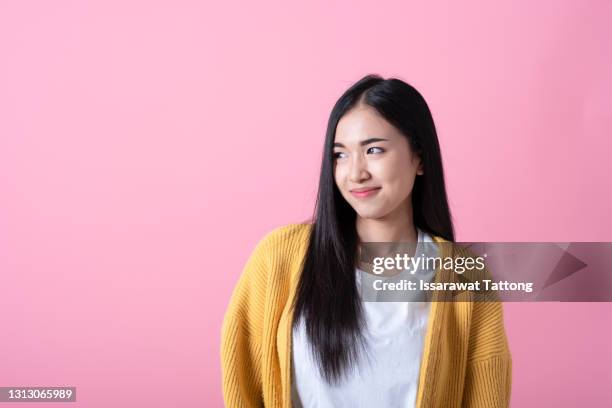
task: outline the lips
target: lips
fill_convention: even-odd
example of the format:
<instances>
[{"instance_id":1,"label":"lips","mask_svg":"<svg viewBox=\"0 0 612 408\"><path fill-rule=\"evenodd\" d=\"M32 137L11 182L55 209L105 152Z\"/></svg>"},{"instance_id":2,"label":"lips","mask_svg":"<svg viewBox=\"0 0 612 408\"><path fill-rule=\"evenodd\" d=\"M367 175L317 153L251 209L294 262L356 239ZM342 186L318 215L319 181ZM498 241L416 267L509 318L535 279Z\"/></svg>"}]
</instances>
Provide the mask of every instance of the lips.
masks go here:
<instances>
[{"instance_id":1,"label":"lips","mask_svg":"<svg viewBox=\"0 0 612 408\"><path fill-rule=\"evenodd\" d=\"M368 187L364 188L354 189L350 191L352 195L358 198L364 198L372 196L376 194L377 194L380 189L380 187Z\"/></svg>"}]
</instances>

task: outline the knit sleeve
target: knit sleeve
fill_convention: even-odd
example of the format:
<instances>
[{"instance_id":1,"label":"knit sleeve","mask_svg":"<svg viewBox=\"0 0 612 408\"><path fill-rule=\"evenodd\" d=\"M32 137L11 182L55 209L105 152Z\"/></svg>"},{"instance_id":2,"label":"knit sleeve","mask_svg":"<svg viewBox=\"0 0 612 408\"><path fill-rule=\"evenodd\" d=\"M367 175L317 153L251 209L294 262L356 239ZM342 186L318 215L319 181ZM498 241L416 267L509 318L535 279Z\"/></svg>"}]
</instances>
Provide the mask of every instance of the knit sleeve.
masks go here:
<instances>
[{"instance_id":1,"label":"knit sleeve","mask_svg":"<svg viewBox=\"0 0 612 408\"><path fill-rule=\"evenodd\" d=\"M462 407L474 408L507 408L510 403L512 372L512 360L504 327L502 303L495 300L495 302L475 302L470 333L466 375Z\"/></svg>"},{"instance_id":2,"label":"knit sleeve","mask_svg":"<svg viewBox=\"0 0 612 408\"><path fill-rule=\"evenodd\" d=\"M267 274L267 267L266 240L262 239L258 244L245 266L231 297L229 305L223 320L221 340L221 361L224 403L226 407L263 407L262 376L262 340Z\"/></svg>"}]
</instances>

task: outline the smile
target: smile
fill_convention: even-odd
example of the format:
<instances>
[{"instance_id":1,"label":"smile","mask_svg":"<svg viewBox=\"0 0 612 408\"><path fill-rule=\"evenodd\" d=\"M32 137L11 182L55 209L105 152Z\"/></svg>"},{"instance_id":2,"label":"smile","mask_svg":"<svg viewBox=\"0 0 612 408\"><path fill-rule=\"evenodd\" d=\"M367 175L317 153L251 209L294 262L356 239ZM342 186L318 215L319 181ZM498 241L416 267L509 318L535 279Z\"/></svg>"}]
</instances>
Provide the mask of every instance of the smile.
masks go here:
<instances>
[{"instance_id":1,"label":"smile","mask_svg":"<svg viewBox=\"0 0 612 408\"><path fill-rule=\"evenodd\" d=\"M365 198L373 196L379 192L380 188L381 187L375 187L377 188L373 188L365 190L359 190L361 191L355 190L351 191L351 193L354 197L359 198Z\"/></svg>"}]
</instances>

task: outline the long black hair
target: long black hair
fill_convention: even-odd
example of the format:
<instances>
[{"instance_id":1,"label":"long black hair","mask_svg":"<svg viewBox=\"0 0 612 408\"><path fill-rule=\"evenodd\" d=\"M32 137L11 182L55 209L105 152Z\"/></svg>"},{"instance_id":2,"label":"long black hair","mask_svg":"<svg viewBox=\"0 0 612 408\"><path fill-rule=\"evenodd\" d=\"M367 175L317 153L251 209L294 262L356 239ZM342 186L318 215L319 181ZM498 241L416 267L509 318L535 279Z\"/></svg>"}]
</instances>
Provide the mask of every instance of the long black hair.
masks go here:
<instances>
[{"instance_id":1,"label":"long black hair","mask_svg":"<svg viewBox=\"0 0 612 408\"><path fill-rule=\"evenodd\" d=\"M342 196L334 180L333 146L338 121L360 101L375 109L407 138L410 147L422 160L423 174L416 178L412 193L413 218L415 226L426 232L454 242L454 232L446 193L440 149L434 122L426 101L414 87L397 78L384 79L380 76L372 74L364 77L349 88L334 105L328 121L317 197L311 233L295 300L294 326L304 319L307 337L323 378L332 383L339 381L346 372L346 368L357 360L360 349L364 344L361 329L363 325L363 311L355 279L356 253L359 241L356 230L356 212Z\"/></svg>"}]
</instances>

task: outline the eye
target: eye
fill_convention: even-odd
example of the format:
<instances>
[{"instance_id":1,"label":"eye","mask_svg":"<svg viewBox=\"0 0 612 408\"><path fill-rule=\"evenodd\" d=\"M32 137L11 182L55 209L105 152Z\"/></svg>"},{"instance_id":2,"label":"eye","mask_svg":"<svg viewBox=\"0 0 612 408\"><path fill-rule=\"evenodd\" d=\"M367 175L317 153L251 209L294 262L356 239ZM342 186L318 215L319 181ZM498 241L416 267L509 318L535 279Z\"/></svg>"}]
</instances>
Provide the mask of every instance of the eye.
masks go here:
<instances>
[{"instance_id":1,"label":"eye","mask_svg":"<svg viewBox=\"0 0 612 408\"><path fill-rule=\"evenodd\" d=\"M346 153L342 152L334 152L333 154L333 158L336 159L346 157Z\"/></svg>"},{"instance_id":2,"label":"eye","mask_svg":"<svg viewBox=\"0 0 612 408\"><path fill-rule=\"evenodd\" d=\"M383 153L385 150L383 148L377 147L371 147L367 149L367 153L371 153L372 152L376 154ZM375 149L374 150L374 151L371 150Z\"/></svg>"}]
</instances>

